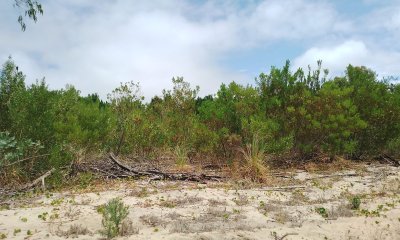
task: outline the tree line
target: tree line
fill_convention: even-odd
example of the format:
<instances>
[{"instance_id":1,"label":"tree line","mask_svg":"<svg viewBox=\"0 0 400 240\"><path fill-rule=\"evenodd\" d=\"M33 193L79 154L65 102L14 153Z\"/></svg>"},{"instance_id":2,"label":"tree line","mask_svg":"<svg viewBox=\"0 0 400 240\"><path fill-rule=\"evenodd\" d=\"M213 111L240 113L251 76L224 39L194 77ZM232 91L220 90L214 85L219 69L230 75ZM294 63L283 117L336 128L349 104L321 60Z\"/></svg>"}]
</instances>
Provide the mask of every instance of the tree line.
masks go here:
<instances>
[{"instance_id":1,"label":"tree line","mask_svg":"<svg viewBox=\"0 0 400 240\"><path fill-rule=\"evenodd\" d=\"M30 85L25 84L25 76L10 57L3 65L0 77L0 180L10 182L25 182L51 168L61 169L78 158L109 152L124 155L132 155L155 159L168 153L185 164L188 160L197 158L218 159L230 165L240 162L241 155L239 149L256 144L258 148L277 159L285 155L297 160L310 159L320 154L331 157L340 156L350 159L365 159L385 153L397 158L400 152L400 85L389 79L379 79L376 73L369 68L349 65L344 76L327 78L328 70L322 69L320 61L316 70L306 69L291 70L289 60L282 68L272 67L268 73L262 73L257 77L254 85L241 85L235 82L221 85L216 94L199 98L199 87L193 87L181 77L172 78L173 89L163 90L162 95L154 97L146 103L140 93L140 84L131 82L123 83L109 94L105 101L96 94L83 96L72 85L60 90L50 90L44 79ZM40 156L26 161L20 161L33 156Z\"/></svg>"}]
</instances>

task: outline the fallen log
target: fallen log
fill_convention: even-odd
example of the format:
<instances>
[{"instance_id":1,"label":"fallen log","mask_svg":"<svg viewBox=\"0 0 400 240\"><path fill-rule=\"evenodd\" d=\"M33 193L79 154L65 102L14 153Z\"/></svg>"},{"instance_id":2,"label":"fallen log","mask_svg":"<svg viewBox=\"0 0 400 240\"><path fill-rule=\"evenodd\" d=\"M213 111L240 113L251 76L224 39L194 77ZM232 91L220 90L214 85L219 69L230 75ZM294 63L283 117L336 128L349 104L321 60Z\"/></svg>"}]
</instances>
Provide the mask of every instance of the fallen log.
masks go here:
<instances>
[{"instance_id":1,"label":"fallen log","mask_svg":"<svg viewBox=\"0 0 400 240\"><path fill-rule=\"evenodd\" d=\"M169 173L154 169L138 171L133 168L122 162L112 153L110 152L109 157L112 161L115 164L125 172L124 177L128 175L132 177L148 177L152 180L165 180L186 181L203 182L207 180L212 181L217 181L223 177L219 176L202 174L196 175L198 174L186 173ZM114 176L120 176L119 174L113 173Z\"/></svg>"},{"instance_id":2,"label":"fallen log","mask_svg":"<svg viewBox=\"0 0 400 240\"><path fill-rule=\"evenodd\" d=\"M145 176L149 176L152 175L151 173L143 172L136 171L129 166L124 164L118 160L116 156L112 153L110 153L110 159L120 167L125 170L129 172L133 173L137 175Z\"/></svg>"}]
</instances>

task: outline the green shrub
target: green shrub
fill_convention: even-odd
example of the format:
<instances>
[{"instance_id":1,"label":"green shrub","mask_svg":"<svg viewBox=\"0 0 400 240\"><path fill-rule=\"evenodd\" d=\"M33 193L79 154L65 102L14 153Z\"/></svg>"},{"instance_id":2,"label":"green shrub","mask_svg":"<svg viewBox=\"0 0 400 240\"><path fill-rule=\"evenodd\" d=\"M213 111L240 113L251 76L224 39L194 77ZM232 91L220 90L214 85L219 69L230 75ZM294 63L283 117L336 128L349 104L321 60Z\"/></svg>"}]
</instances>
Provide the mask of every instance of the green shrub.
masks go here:
<instances>
[{"instance_id":1,"label":"green shrub","mask_svg":"<svg viewBox=\"0 0 400 240\"><path fill-rule=\"evenodd\" d=\"M11 164L22 158L29 156L27 155L32 155L38 152L38 151L44 147L39 142L35 142L29 139L24 139L18 140L8 132L0 132L0 168L3 165Z\"/></svg>"},{"instance_id":2,"label":"green shrub","mask_svg":"<svg viewBox=\"0 0 400 240\"><path fill-rule=\"evenodd\" d=\"M319 214L324 218L328 218L328 214L327 210L323 207L320 207L315 209L318 214Z\"/></svg>"},{"instance_id":3,"label":"green shrub","mask_svg":"<svg viewBox=\"0 0 400 240\"><path fill-rule=\"evenodd\" d=\"M356 210L358 210L359 209L361 204L361 200L359 196L356 196L352 198L351 201L351 209Z\"/></svg>"},{"instance_id":4,"label":"green shrub","mask_svg":"<svg viewBox=\"0 0 400 240\"><path fill-rule=\"evenodd\" d=\"M129 212L128 206L125 206L121 200L122 199L116 198L111 200L104 206L104 208L101 212L103 216L102 223L104 229L100 232L109 239L113 238L119 235L120 235L120 231L121 225L124 219L128 216Z\"/></svg>"}]
</instances>

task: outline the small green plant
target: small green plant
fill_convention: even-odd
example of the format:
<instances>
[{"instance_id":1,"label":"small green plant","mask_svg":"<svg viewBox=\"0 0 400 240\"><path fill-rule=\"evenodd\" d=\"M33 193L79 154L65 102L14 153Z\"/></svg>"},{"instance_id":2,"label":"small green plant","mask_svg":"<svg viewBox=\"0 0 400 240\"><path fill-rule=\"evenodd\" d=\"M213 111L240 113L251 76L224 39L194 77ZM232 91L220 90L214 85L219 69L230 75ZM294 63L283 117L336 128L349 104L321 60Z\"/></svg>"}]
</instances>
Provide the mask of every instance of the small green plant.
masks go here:
<instances>
[{"instance_id":1,"label":"small green plant","mask_svg":"<svg viewBox=\"0 0 400 240\"><path fill-rule=\"evenodd\" d=\"M13 235L15 236L22 231L21 230L20 228L15 228L17 229L14 229Z\"/></svg>"},{"instance_id":2,"label":"small green plant","mask_svg":"<svg viewBox=\"0 0 400 240\"><path fill-rule=\"evenodd\" d=\"M31 230L27 230L27 235L30 236L33 234Z\"/></svg>"},{"instance_id":3,"label":"small green plant","mask_svg":"<svg viewBox=\"0 0 400 240\"><path fill-rule=\"evenodd\" d=\"M44 221L46 221L47 220L48 212L44 212L44 213L38 215L38 218Z\"/></svg>"},{"instance_id":4,"label":"small green plant","mask_svg":"<svg viewBox=\"0 0 400 240\"><path fill-rule=\"evenodd\" d=\"M359 196L356 196L352 198L351 201L351 209L356 210L358 210L359 209L361 204L361 200Z\"/></svg>"},{"instance_id":5,"label":"small green plant","mask_svg":"<svg viewBox=\"0 0 400 240\"><path fill-rule=\"evenodd\" d=\"M316 212L322 216L322 217L327 218L328 218L328 214L327 210L323 207L318 207L320 208L316 208Z\"/></svg>"},{"instance_id":6,"label":"small green plant","mask_svg":"<svg viewBox=\"0 0 400 240\"><path fill-rule=\"evenodd\" d=\"M59 214L57 213L53 213L55 214L50 215L50 219L53 220L54 220L59 218Z\"/></svg>"},{"instance_id":7,"label":"small green plant","mask_svg":"<svg viewBox=\"0 0 400 240\"><path fill-rule=\"evenodd\" d=\"M59 198L61 199L56 199L52 200L50 204L53 206L58 206L63 203L63 198Z\"/></svg>"},{"instance_id":8,"label":"small green plant","mask_svg":"<svg viewBox=\"0 0 400 240\"><path fill-rule=\"evenodd\" d=\"M130 196L138 197L142 198L147 197L149 196L149 192L146 187L143 187L139 190L135 190L131 192Z\"/></svg>"},{"instance_id":9,"label":"small green plant","mask_svg":"<svg viewBox=\"0 0 400 240\"><path fill-rule=\"evenodd\" d=\"M26 217L22 217L20 220L23 222L27 222L28 220Z\"/></svg>"},{"instance_id":10,"label":"small green plant","mask_svg":"<svg viewBox=\"0 0 400 240\"><path fill-rule=\"evenodd\" d=\"M121 225L124 219L128 216L129 212L128 208L129 207L124 205L120 198L116 198L111 200L105 205L104 204L104 208L101 212L103 216L102 223L104 229L100 232L109 239L113 238L119 235L120 235L120 231Z\"/></svg>"},{"instance_id":11,"label":"small green plant","mask_svg":"<svg viewBox=\"0 0 400 240\"><path fill-rule=\"evenodd\" d=\"M105 204L103 204L96 207L96 209L97 213L102 214L104 213L105 209Z\"/></svg>"},{"instance_id":12,"label":"small green plant","mask_svg":"<svg viewBox=\"0 0 400 240\"><path fill-rule=\"evenodd\" d=\"M379 209L370 211L367 209L362 209L360 210L361 214L365 215L365 217L380 217L380 214Z\"/></svg>"},{"instance_id":13,"label":"small green plant","mask_svg":"<svg viewBox=\"0 0 400 240\"><path fill-rule=\"evenodd\" d=\"M7 237L7 235L3 233L0 233L0 239L6 239Z\"/></svg>"}]
</instances>

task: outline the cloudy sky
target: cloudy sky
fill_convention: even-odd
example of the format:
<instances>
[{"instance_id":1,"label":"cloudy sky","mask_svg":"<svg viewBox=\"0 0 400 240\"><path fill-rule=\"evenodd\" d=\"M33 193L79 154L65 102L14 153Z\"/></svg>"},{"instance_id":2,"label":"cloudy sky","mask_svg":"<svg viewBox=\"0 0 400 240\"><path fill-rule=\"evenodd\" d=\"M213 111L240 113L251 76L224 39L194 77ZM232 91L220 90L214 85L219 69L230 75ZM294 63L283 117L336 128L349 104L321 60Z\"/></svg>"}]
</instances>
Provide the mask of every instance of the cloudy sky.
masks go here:
<instances>
[{"instance_id":1,"label":"cloudy sky","mask_svg":"<svg viewBox=\"0 0 400 240\"><path fill-rule=\"evenodd\" d=\"M394 0L319 0L239 0L235 1L223 0L142 0L41 0L45 12L36 24L28 22L26 31L22 32L17 22L20 10L13 7L14 0L0 0L0 62L4 62L11 55L22 71L26 74L28 84L44 77L51 88L62 88L71 83L85 94L97 92L104 97L121 82L131 81L140 82L142 93L148 98L161 94L162 89L171 87L171 77L182 76L192 84L201 86L201 95L215 93L221 83L233 81L254 84L254 78L262 72L268 72L271 66L282 66L287 58L292 61L293 68L315 65L318 59L323 60L323 66L335 75L343 75L346 64L364 65L373 69L381 76L400 76L400 0Z\"/></svg>"}]
</instances>

